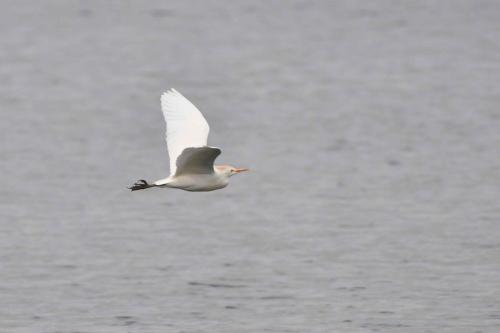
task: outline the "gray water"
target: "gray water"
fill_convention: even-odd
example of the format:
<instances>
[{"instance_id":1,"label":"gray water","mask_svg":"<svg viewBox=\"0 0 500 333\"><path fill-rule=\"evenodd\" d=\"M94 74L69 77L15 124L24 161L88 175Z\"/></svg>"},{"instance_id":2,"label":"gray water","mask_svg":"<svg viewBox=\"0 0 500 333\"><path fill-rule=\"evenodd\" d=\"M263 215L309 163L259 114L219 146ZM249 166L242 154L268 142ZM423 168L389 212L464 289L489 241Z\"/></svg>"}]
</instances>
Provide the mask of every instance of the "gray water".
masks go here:
<instances>
[{"instance_id":1,"label":"gray water","mask_svg":"<svg viewBox=\"0 0 500 333\"><path fill-rule=\"evenodd\" d=\"M500 332L500 2L472 1L45 1L2 1L0 15L0 165L3 182L0 191L0 327L1 333L113 332ZM252 168L252 172L233 177L228 188L206 194L154 189L132 193L125 188L139 178L154 180L169 174L159 95L170 86L178 89L200 107L211 125L210 144L224 149L217 162Z\"/></svg>"}]
</instances>

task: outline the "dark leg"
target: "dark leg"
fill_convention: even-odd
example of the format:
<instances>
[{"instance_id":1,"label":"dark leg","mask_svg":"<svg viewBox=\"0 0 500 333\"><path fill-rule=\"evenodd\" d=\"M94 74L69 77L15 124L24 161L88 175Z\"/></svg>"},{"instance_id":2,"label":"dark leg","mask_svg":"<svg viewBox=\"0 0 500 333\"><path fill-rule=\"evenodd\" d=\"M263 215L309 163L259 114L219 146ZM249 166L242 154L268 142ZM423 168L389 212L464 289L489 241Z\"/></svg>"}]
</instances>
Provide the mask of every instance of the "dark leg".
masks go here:
<instances>
[{"instance_id":1,"label":"dark leg","mask_svg":"<svg viewBox=\"0 0 500 333\"><path fill-rule=\"evenodd\" d=\"M144 180L142 179L137 181L130 187L128 188L132 191L140 190L145 189L146 189L150 187L154 187L156 185L150 184L149 184Z\"/></svg>"}]
</instances>

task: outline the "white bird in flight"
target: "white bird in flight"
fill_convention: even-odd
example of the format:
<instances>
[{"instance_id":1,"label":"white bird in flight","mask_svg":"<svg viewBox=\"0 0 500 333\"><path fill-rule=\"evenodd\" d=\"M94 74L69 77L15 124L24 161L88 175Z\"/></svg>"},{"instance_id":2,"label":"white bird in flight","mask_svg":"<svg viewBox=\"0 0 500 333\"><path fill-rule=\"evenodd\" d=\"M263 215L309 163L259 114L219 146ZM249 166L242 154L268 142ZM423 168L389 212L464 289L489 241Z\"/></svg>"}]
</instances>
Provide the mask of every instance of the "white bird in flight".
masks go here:
<instances>
[{"instance_id":1,"label":"white bird in flight","mask_svg":"<svg viewBox=\"0 0 500 333\"><path fill-rule=\"evenodd\" d=\"M154 187L162 187L177 188L189 191L210 191L223 188L228 185L230 177L238 173L249 170L245 168L237 168L227 165L214 165L214 161L221 152L219 148L206 146L209 132L209 126L202 114L192 103L175 89L171 89L161 95L161 106L166 124L166 140L168 148L170 163L170 176L151 183L141 179L129 188L133 191Z\"/></svg>"}]
</instances>

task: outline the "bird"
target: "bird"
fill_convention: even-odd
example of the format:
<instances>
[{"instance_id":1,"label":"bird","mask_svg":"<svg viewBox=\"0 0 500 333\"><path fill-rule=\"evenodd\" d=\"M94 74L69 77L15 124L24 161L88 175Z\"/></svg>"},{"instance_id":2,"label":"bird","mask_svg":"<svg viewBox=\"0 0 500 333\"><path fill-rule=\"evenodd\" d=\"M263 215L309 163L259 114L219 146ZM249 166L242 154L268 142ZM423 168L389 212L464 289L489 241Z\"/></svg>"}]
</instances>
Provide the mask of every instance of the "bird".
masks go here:
<instances>
[{"instance_id":1,"label":"bird","mask_svg":"<svg viewBox=\"0 0 500 333\"><path fill-rule=\"evenodd\" d=\"M221 149L207 145L209 126L203 115L195 105L175 89L171 88L161 95L161 107L166 125L166 140L170 163L170 176L150 183L143 179L138 180L128 189L135 191L156 187L165 188L174 188L192 192L211 191L225 188L229 183L229 177L250 170L246 168L238 168L228 165L214 165L214 161L221 153Z\"/></svg>"}]
</instances>

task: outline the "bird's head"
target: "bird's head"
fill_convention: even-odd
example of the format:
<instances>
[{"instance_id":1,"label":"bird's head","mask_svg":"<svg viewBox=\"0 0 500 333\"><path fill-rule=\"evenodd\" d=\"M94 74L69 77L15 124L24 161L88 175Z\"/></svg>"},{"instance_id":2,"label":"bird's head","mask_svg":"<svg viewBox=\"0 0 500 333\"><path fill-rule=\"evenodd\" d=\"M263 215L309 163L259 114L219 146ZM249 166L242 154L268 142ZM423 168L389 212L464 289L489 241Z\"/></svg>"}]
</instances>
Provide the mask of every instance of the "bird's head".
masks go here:
<instances>
[{"instance_id":1,"label":"bird's head","mask_svg":"<svg viewBox=\"0 0 500 333\"><path fill-rule=\"evenodd\" d=\"M236 174L250 170L246 168L238 168L228 165L218 165L214 167L216 169L218 173L222 174L228 177L230 177Z\"/></svg>"}]
</instances>

